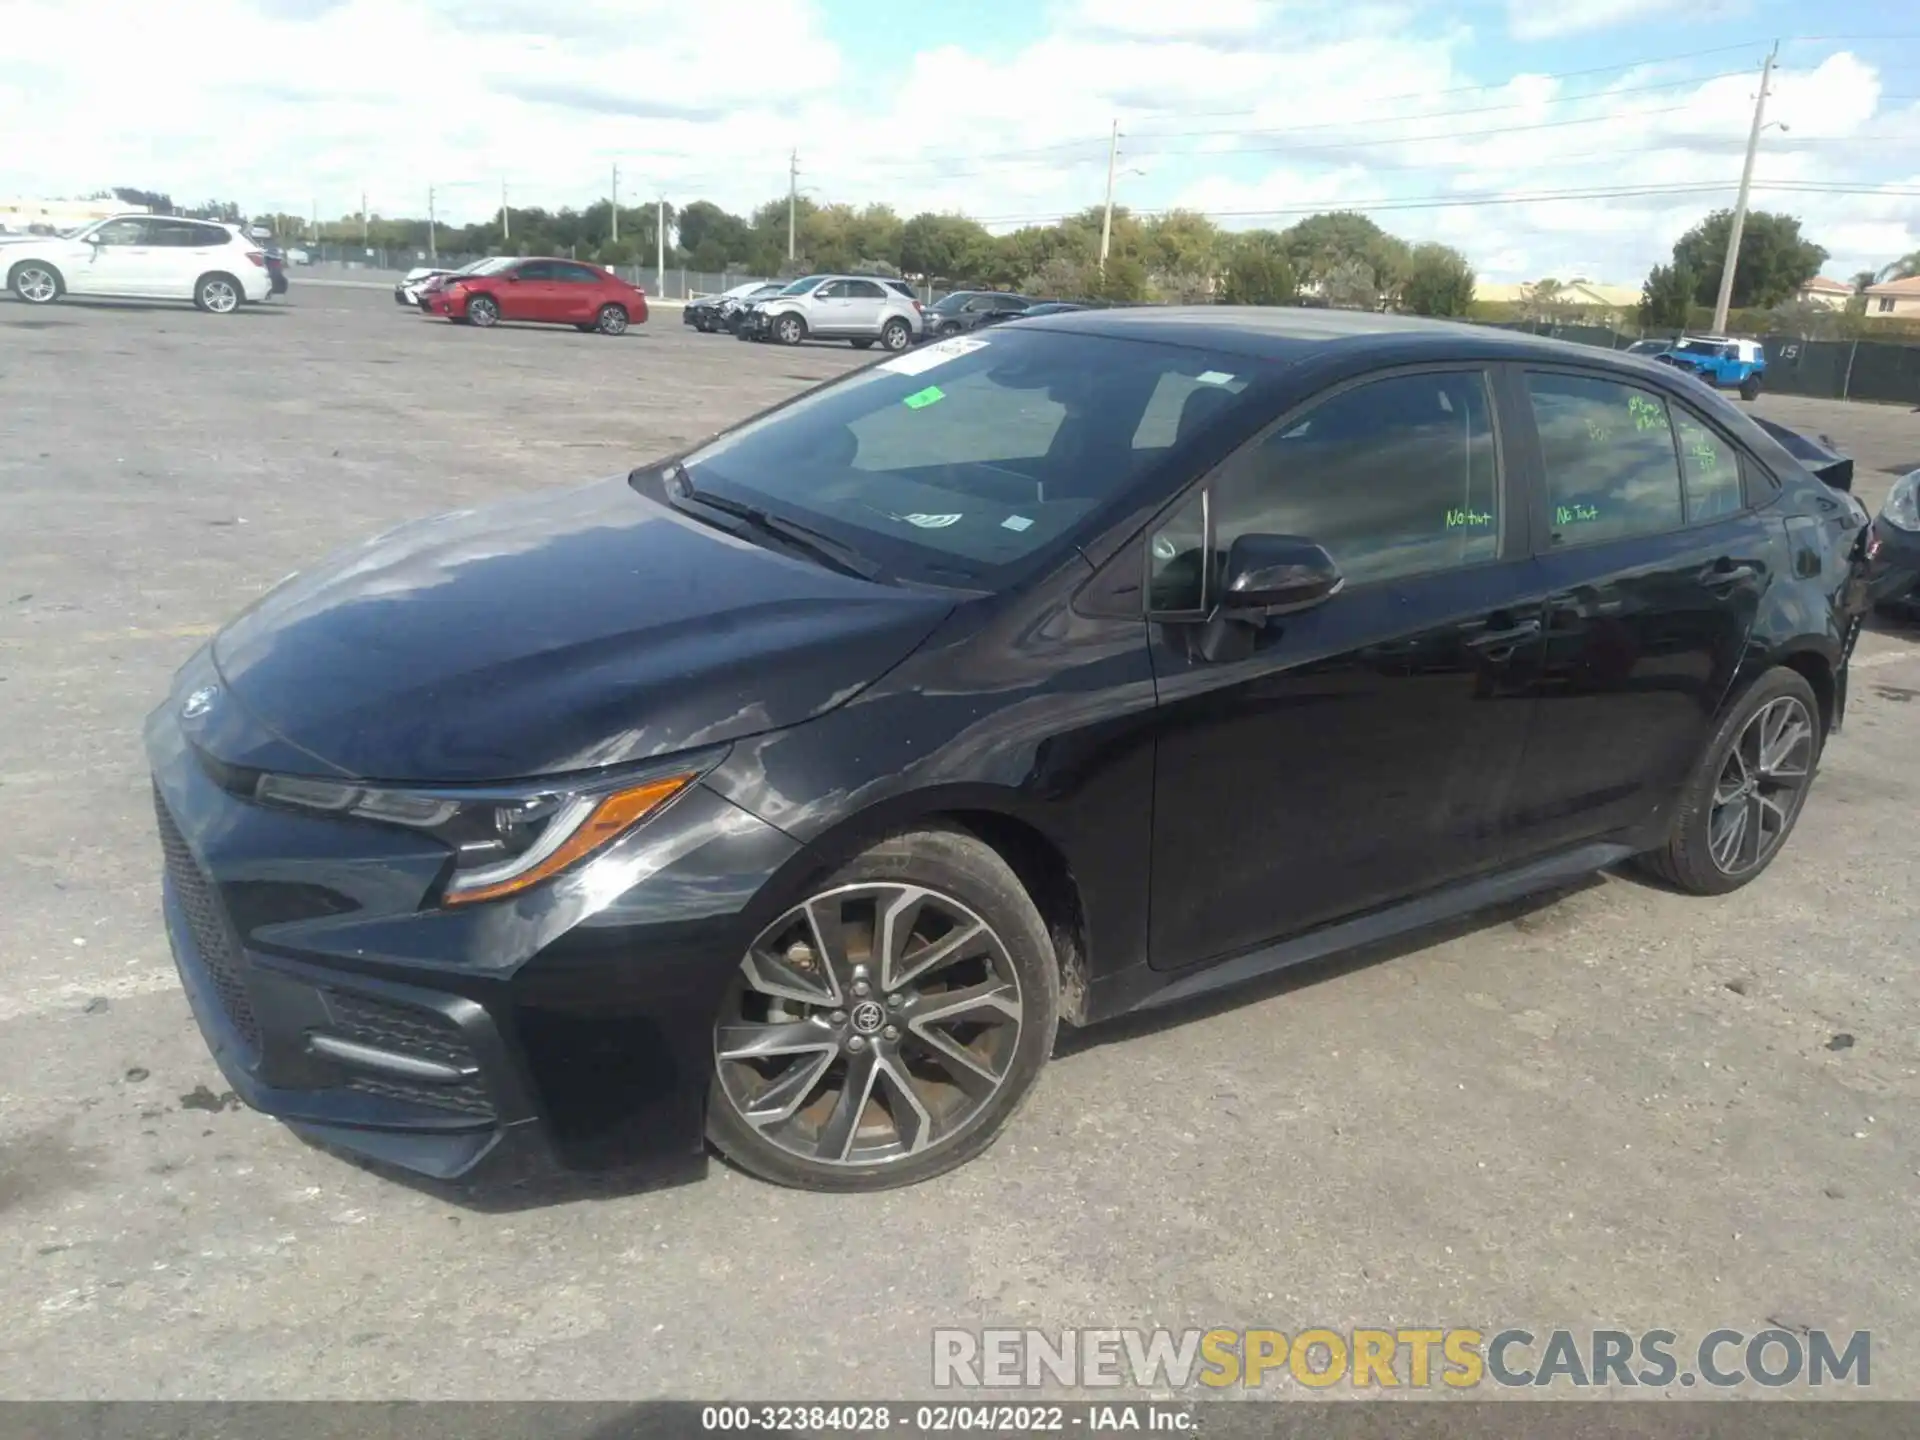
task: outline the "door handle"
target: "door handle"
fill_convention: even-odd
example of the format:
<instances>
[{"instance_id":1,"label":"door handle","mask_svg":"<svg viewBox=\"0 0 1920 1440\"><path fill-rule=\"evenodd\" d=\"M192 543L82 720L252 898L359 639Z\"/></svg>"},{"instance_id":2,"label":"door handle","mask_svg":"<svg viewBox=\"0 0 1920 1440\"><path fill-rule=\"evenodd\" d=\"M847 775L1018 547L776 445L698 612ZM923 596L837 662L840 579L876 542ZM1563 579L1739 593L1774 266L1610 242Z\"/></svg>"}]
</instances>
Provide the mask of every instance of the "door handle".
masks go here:
<instances>
[{"instance_id":1,"label":"door handle","mask_svg":"<svg viewBox=\"0 0 1920 1440\"><path fill-rule=\"evenodd\" d=\"M1503 647L1510 648L1541 633L1541 622L1537 619L1528 619L1498 630L1485 631L1467 642L1469 648L1477 650L1490 650Z\"/></svg>"},{"instance_id":2,"label":"door handle","mask_svg":"<svg viewBox=\"0 0 1920 1440\"><path fill-rule=\"evenodd\" d=\"M1755 566L1735 563L1723 558L1702 569L1699 578L1700 583L1711 588L1728 586L1753 579L1759 574Z\"/></svg>"}]
</instances>

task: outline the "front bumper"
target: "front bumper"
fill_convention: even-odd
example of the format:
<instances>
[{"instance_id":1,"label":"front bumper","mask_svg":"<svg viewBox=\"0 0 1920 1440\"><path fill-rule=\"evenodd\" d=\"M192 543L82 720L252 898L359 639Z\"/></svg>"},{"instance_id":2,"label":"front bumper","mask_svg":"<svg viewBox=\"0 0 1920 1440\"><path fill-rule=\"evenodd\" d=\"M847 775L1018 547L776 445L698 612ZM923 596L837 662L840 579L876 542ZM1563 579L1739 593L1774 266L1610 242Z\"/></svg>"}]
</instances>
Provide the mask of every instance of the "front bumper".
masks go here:
<instances>
[{"instance_id":1,"label":"front bumper","mask_svg":"<svg viewBox=\"0 0 1920 1440\"><path fill-rule=\"evenodd\" d=\"M1875 606L1884 611L1920 620L1920 534L1889 524L1882 515L1872 522L1872 537L1876 548L1867 570L1868 596Z\"/></svg>"},{"instance_id":2,"label":"front bumper","mask_svg":"<svg viewBox=\"0 0 1920 1440\"><path fill-rule=\"evenodd\" d=\"M233 794L179 717L180 696L213 670L202 658L145 727L163 861L163 909L169 944L196 1022L228 1084L240 1099L324 1145L437 1180L691 1163L702 1153L712 1017L757 921L756 895L799 852L795 843L699 784L587 865L512 899L451 910L432 903L451 856L433 840L390 827L278 809Z\"/></svg>"}]
</instances>

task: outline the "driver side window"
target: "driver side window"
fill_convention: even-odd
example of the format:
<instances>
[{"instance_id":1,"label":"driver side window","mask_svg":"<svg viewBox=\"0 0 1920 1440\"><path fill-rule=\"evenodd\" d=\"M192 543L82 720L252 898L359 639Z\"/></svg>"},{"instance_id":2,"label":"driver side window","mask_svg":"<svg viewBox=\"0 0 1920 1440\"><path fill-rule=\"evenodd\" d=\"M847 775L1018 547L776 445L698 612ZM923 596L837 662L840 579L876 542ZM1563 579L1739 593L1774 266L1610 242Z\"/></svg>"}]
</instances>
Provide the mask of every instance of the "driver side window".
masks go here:
<instances>
[{"instance_id":1,"label":"driver side window","mask_svg":"<svg viewBox=\"0 0 1920 1440\"><path fill-rule=\"evenodd\" d=\"M1316 541L1332 555L1350 586L1402 578L1494 560L1499 550L1498 476L1491 403L1485 375L1477 370L1395 376L1345 389L1240 449L1218 468L1206 489L1212 522L1211 552L1203 566L1199 495L1149 535L1149 600L1155 611L1196 611L1210 603L1209 570L1216 579L1236 538L1249 534L1287 535Z\"/></svg>"}]
</instances>

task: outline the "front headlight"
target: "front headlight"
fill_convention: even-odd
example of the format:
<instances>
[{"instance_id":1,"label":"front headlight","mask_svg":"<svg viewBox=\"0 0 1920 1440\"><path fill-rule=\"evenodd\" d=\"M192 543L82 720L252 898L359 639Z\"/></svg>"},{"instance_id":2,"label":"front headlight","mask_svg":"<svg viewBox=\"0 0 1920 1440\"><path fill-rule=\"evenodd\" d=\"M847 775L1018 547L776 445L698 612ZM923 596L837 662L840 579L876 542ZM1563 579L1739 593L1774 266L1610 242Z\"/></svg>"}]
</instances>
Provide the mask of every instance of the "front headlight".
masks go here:
<instances>
[{"instance_id":1,"label":"front headlight","mask_svg":"<svg viewBox=\"0 0 1920 1440\"><path fill-rule=\"evenodd\" d=\"M1920 469L1916 469L1897 480L1890 491L1881 513L1882 517L1889 524L1904 531L1920 531Z\"/></svg>"},{"instance_id":2,"label":"front headlight","mask_svg":"<svg viewBox=\"0 0 1920 1440\"><path fill-rule=\"evenodd\" d=\"M712 765L706 764L626 772L620 778L496 788L394 788L306 777L263 774L255 781L254 797L261 802L403 826L431 834L454 850L455 869L442 898L450 906L516 895L584 861L663 808Z\"/></svg>"}]
</instances>

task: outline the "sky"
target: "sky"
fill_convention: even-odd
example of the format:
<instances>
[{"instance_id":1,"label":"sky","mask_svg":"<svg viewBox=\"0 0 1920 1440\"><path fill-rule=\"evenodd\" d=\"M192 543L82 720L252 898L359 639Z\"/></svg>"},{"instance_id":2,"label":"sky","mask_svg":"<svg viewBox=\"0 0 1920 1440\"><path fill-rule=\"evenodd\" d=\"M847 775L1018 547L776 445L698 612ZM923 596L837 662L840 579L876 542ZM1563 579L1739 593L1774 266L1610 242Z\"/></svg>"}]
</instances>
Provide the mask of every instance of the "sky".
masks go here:
<instances>
[{"instance_id":1,"label":"sky","mask_svg":"<svg viewBox=\"0 0 1920 1440\"><path fill-rule=\"evenodd\" d=\"M78 196L116 184L331 219L368 207L386 215L437 213L456 222L479 219L500 204L582 207L606 196L617 163L623 201L709 199L740 212L786 191L790 153L811 198L969 213L999 232L1102 201L1112 125L1120 126L1116 200L1141 211L1198 208L1230 228L1283 227L1313 209L1362 208L1392 232L1460 247L1485 281L1575 278L1636 285L1691 223L1734 200L1763 57L1781 41L1756 173L1755 207L1797 214L1838 279L1920 249L1920 11L1876 0L1456 0L940 0L915 7L858 0L175 0L160 10L126 0L0 0L0 34L35 39L0 52L0 197Z\"/></svg>"}]
</instances>

